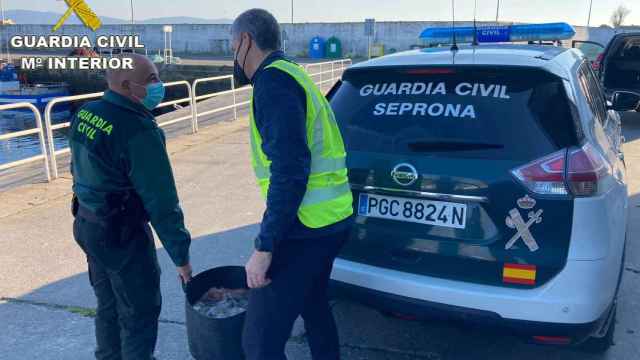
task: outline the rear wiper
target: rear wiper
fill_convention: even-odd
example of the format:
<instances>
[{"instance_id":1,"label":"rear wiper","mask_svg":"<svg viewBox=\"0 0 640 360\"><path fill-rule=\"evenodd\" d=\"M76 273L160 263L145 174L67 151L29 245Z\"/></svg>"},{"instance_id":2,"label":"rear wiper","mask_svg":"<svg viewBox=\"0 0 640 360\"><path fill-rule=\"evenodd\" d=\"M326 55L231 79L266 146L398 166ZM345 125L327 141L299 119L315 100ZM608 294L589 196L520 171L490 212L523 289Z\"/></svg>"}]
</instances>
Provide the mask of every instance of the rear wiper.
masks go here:
<instances>
[{"instance_id":1,"label":"rear wiper","mask_svg":"<svg viewBox=\"0 0 640 360\"><path fill-rule=\"evenodd\" d=\"M456 151L469 151L491 149L501 149L505 146L501 144L494 144L474 142L431 141L416 141L408 143L408 146L411 151L418 152L433 152Z\"/></svg>"}]
</instances>

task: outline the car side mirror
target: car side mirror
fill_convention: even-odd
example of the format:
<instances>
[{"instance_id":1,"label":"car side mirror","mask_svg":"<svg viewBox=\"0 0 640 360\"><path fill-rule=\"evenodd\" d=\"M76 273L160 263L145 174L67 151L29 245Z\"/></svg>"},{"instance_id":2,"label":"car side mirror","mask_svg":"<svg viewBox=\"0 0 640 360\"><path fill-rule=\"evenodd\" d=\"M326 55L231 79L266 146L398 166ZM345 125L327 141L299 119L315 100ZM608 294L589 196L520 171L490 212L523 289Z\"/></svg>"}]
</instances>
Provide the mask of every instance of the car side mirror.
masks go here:
<instances>
[{"instance_id":1,"label":"car side mirror","mask_svg":"<svg viewBox=\"0 0 640 360\"><path fill-rule=\"evenodd\" d=\"M640 94L634 92L624 91L615 91L612 97L610 109L623 112L624 111L631 111L635 110L637 111L640 107Z\"/></svg>"}]
</instances>

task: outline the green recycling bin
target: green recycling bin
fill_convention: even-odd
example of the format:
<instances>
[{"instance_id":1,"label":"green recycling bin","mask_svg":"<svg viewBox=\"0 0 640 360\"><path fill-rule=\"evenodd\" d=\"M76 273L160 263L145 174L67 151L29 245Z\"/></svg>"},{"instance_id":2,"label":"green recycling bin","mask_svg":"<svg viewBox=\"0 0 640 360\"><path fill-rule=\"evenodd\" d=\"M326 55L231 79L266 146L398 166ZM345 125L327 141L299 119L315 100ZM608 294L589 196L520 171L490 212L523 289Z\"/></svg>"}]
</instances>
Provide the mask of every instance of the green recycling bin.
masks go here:
<instances>
[{"instance_id":1,"label":"green recycling bin","mask_svg":"<svg viewBox=\"0 0 640 360\"><path fill-rule=\"evenodd\" d=\"M372 58L384 56L385 52L384 48L384 44L377 43L379 44L372 44L371 46L370 53L370 57Z\"/></svg>"},{"instance_id":2,"label":"green recycling bin","mask_svg":"<svg viewBox=\"0 0 640 360\"><path fill-rule=\"evenodd\" d=\"M325 44L326 48L326 56L327 58L336 59L342 58L342 47L341 42L337 37L333 36L327 40Z\"/></svg>"}]
</instances>

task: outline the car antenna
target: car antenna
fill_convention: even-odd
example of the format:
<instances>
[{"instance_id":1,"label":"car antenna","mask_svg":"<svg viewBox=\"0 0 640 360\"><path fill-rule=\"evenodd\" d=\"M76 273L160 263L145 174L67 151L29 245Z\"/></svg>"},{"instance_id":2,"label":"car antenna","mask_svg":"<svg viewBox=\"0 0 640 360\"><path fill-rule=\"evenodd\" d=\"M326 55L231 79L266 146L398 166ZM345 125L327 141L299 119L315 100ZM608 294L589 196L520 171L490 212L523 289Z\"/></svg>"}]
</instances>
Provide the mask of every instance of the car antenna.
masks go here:
<instances>
[{"instance_id":1,"label":"car antenna","mask_svg":"<svg viewBox=\"0 0 640 360\"><path fill-rule=\"evenodd\" d=\"M451 51L455 51L454 52L459 50L457 43L456 37L455 26L455 0L452 0L452 31L453 43L451 47Z\"/></svg>"},{"instance_id":2,"label":"car antenna","mask_svg":"<svg viewBox=\"0 0 640 360\"><path fill-rule=\"evenodd\" d=\"M476 21L477 15L476 17L477 11L477 0L475 0L474 3L474 10L473 29L473 40L472 45L474 46L478 46L478 42L477 31L478 33L477 24L477 19Z\"/></svg>"}]
</instances>

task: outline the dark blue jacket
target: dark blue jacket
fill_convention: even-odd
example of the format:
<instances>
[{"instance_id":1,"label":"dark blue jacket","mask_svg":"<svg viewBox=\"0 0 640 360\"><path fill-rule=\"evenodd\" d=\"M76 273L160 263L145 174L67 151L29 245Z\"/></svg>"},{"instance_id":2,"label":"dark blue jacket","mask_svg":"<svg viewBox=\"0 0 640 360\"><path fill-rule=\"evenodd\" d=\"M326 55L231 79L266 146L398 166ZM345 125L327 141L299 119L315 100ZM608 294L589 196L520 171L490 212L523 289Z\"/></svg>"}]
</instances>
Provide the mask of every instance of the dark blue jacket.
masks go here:
<instances>
[{"instance_id":1,"label":"dark blue jacket","mask_svg":"<svg viewBox=\"0 0 640 360\"><path fill-rule=\"evenodd\" d=\"M350 219L319 229L312 229L305 226L298 220L297 213L305 193L310 170L311 157L306 136L306 93L293 77L282 71L274 68L264 69L276 60L287 60L281 50L273 53L265 59L252 78L254 102L253 109L257 128L263 140L262 150L271 161L271 172L270 187L267 195L266 208L261 226L260 233L256 239L256 249L264 251L273 251L274 247L292 239L320 237L345 230L352 223Z\"/></svg>"}]
</instances>

